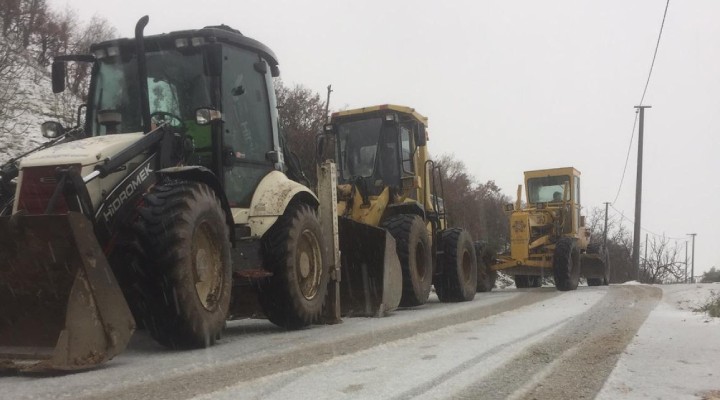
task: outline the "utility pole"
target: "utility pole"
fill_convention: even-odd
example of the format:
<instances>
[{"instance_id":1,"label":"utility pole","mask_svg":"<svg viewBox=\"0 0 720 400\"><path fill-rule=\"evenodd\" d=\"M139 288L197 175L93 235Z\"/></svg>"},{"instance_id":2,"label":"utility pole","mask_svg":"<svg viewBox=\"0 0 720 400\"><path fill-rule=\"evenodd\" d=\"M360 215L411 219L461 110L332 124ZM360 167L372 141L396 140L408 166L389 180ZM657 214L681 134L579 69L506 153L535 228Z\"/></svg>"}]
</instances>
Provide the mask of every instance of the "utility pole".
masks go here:
<instances>
[{"instance_id":1,"label":"utility pole","mask_svg":"<svg viewBox=\"0 0 720 400\"><path fill-rule=\"evenodd\" d=\"M639 113L638 149L637 167L636 190L635 212L634 221L633 254L633 266L636 271L636 280L639 281L640 274L639 253L640 240L641 218L642 181L643 146L644 120L644 112L645 108L651 108L651 106L646 106L640 105L635 107Z\"/></svg>"},{"instance_id":2,"label":"utility pole","mask_svg":"<svg viewBox=\"0 0 720 400\"><path fill-rule=\"evenodd\" d=\"M688 283L688 243L686 239L685 244L685 282L683 283Z\"/></svg>"},{"instance_id":3,"label":"utility pole","mask_svg":"<svg viewBox=\"0 0 720 400\"><path fill-rule=\"evenodd\" d=\"M690 279L691 283L695 283L694 272L694 263L695 243L695 239L696 233L691 233L687 235L693 236L692 237L692 256L691 271L691 275Z\"/></svg>"},{"instance_id":4,"label":"utility pole","mask_svg":"<svg viewBox=\"0 0 720 400\"><path fill-rule=\"evenodd\" d=\"M608 207L610 203L609 202L605 202L605 212L604 225L603 246L606 250L607 248L607 239L608 219Z\"/></svg>"}]
</instances>

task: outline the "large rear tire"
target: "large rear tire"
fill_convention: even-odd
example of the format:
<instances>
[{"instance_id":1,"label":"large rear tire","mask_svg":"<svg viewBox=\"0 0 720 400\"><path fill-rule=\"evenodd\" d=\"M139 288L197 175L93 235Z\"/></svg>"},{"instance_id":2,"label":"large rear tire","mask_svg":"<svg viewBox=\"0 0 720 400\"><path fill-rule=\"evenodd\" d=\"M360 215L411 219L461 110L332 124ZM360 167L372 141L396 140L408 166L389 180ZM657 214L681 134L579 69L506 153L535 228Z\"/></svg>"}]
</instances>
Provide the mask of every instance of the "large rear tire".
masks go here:
<instances>
[{"instance_id":1,"label":"large rear tire","mask_svg":"<svg viewBox=\"0 0 720 400\"><path fill-rule=\"evenodd\" d=\"M305 204L299 204L288 208L263 238L263 257L266 269L272 272L273 276L266 279L260 284L259 301L265 314L270 321L279 326L288 329L300 329L318 321L321 317L327 291L329 274L323 263L322 252L322 232L315 210Z\"/></svg>"},{"instance_id":2,"label":"large rear tire","mask_svg":"<svg viewBox=\"0 0 720 400\"><path fill-rule=\"evenodd\" d=\"M148 285L143 296L145 300L142 305L143 324L160 344L173 348L200 348L212 345L224 329L230 300L232 283L229 232L225 214L215 193L204 183L176 181L156 185L144 198L144 204L139 210L143 236L140 241L146 256L146 273Z\"/></svg>"},{"instance_id":3,"label":"large rear tire","mask_svg":"<svg viewBox=\"0 0 720 400\"><path fill-rule=\"evenodd\" d=\"M431 243L423 218L413 214L402 214L394 216L383 222L383 226L392 235L396 242L396 249L401 264L403 281L403 289L400 303L400 307L409 307L418 306L426 303L430 293L433 273L432 266Z\"/></svg>"},{"instance_id":4,"label":"large rear tire","mask_svg":"<svg viewBox=\"0 0 720 400\"><path fill-rule=\"evenodd\" d=\"M477 278L477 286L476 288L477 292L490 292L493 288L497 279L497 271L492 270L491 267L494 264L496 255L495 252L486 245L480 242L475 242L474 246L476 254L478 275Z\"/></svg>"},{"instance_id":5,"label":"large rear tire","mask_svg":"<svg viewBox=\"0 0 720 400\"><path fill-rule=\"evenodd\" d=\"M569 237L563 237L557 242L553 258L553 271L556 288L561 291L576 290L578 285L580 273L580 252L576 240Z\"/></svg>"},{"instance_id":6,"label":"large rear tire","mask_svg":"<svg viewBox=\"0 0 720 400\"><path fill-rule=\"evenodd\" d=\"M477 287L477 263L475 249L470 235L467 231L457 228L452 228L442 232L440 245L442 249L438 264L439 272L435 280L435 290L441 302L459 302L473 300Z\"/></svg>"}]
</instances>

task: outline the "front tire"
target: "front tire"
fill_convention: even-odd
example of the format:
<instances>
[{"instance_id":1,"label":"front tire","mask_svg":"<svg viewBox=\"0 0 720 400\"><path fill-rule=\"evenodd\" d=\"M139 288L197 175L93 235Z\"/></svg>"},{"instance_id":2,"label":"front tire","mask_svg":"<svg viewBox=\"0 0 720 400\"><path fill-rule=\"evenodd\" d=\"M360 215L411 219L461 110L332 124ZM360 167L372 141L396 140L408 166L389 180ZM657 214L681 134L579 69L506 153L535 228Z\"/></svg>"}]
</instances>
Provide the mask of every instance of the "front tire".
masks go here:
<instances>
[{"instance_id":1,"label":"front tire","mask_svg":"<svg viewBox=\"0 0 720 400\"><path fill-rule=\"evenodd\" d=\"M556 288L561 291L576 290L579 282L580 268L580 252L576 240L569 237L563 237L557 242L553 258L553 271Z\"/></svg>"},{"instance_id":2,"label":"front tire","mask_svg":"<svg viewBox=\"0 0 720 400\"><path fill-rule=\"evenodd\" d=\"M158 342L172 348L199 348L212 346L224 328L229 306L232 283L229 232L225 214L217 197L211 188L202 183L179 181L156 185L144 198L144 205L139 211L143 236L140 241L146 256L148 282L143 307L143 323Z\"/></svg>"},{"instance_id":3,"label":"front tire","mask_svg":"<svg viewBox=\"0 0 720 400\"><path fill-rule=\"evenodd\" d=\"M288 208L263 238L263 257L266 269L272 272L273 276L266 279L260 284L259 301L264 313L271 322L286 329L300 329L318 321L321 317L328 286L329 272L325 267L322 256L322 232L315 210L304 203Z\"/></svg>"},{"instance_id":4,"label":"front tire","mask_svg":"<svg viewBox=\"0 0 720 400\"><path fill-rule=\"evenodd\" d=\"M430 294L433 273L432 264L431 245L428 233L422 218L413 214L402 214L391 217L383 223L383 227L392 235L396 242L396 250L401 264L403 281L402 297L400 303L400 307L409 307L418 306L426 303Z\"/></svg>"},{"instance_id":5,"label":"front tire","mask_svg":"<svg viewBox=\"0 0 720 400\"><path fill-rule=\"evenodd\" d=\"M459 302L473 300L477 287L477 263L475 249L470 234L463 229L453 228L442 232L440 245L443 251L439 258L439 273L435 281L435 288L439 299L443 302Z\"/></svg>"}]
</instances>

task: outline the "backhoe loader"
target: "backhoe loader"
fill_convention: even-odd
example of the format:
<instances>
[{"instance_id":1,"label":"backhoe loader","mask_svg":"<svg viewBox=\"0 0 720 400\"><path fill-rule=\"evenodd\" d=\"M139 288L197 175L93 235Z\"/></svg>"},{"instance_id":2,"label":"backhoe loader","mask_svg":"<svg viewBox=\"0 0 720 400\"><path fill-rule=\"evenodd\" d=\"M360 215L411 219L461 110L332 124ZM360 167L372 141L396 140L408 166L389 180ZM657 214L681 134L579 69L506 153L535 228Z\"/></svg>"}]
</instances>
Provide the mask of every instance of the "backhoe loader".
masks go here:
<instances>
[{"instance_id":1,"label":"backhoe loader","mask_svg":"<svg viewBox=\"0 0 720 400\"><path fill-rule=\"evenodd\" d=\"M507 204L505 208L510 220L510 246L509 251L499 256L499 263L493 266L494 270L514 275L514 280L517 288L540 287L544 276L552 276L557 289L562 291L575 290L578 286L580 275L585 276L589 285L607 285L609 281L609 261L607 251L602 245L590 244L591 235L585 226L585 217L581 215L580 172L572 167L525 171L525 181L527 204L524 208L521 200L522 184L518 188L516 204Z\"/></svg>"},{"instance_id":2,"label":"backhoe loader","mask_svg":"<svg viewBox=\"0 0 720 400\"><path fill-rule=\"evenodd\" d=\"M433 283L440 301L470 301L476 293L477 263L474 246L469 233L463 229L447 227L444 210L440 206L442 196L439 169L427 155L427 119L410 107L394 105L382 105L332 113L330 123L323 129L334 139L338 169L338 213L340 217L340 242L343 270L341 286L343 312L366 315L389 310L398 305L405 307L423 305L427 300Z\"/></svg>"},{"instance_id":3,"label":"backhoe loader","mask_svg":"<svg viewBox=\"0 0 720 400\"><path fill-rule=\"evenodd\" d=\"M75 370L88 368L111 359L125 348L137 324L145 328L158 342L172 348L198 348L212 345L222 334L226 319L260 312L275 324L288 329L297 329L331 316L339 317L339 253L336 244L336 202L326 201L336 194L334 163L320 165L318 194L286 177L288 153L279 140L276 104L272 78L279 75L277 58L268 47L224 25L144 37L148 16L137 21L134 38L114 40L91 45L91 54L58 56L52 64L53 92L64 91L67 62L92 63L92 74L83 124L70 140L58 142L27 155L8 168L2 184L0 227L0 369L19 371ZM53 138L64 136L64 128L58 123L44 123L45 136Z\"/></svg>"}]
</instances>

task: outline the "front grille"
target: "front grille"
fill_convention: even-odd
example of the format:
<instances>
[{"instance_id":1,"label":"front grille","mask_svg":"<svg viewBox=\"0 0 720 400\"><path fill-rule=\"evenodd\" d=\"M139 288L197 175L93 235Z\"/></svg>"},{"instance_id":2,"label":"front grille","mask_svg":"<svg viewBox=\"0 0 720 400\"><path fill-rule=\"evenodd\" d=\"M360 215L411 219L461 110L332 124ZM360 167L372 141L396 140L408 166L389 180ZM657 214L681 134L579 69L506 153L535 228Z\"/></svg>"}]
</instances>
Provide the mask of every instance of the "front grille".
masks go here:
<instances>
[{"instance_id":1,"label":"front grille","mask_svg":"<svg viewBox=\"0 0 720 400\"><path fill-rule=\"evenodd\" d=\"M58 180L56 171L59 166L43 166L39 167L29 167L21 169L22 179L20 192L18 196L18 210L23 210L30 214L41 214L45 213L51 197L56 189ZM58 214L67 213L68 209L67 203L65 197L61 194L55 205L54 214ZM72 167L80 168L80 165L72 165ZM69 166L60 166L64 168Z\"/></svg>"}]
</instances>

